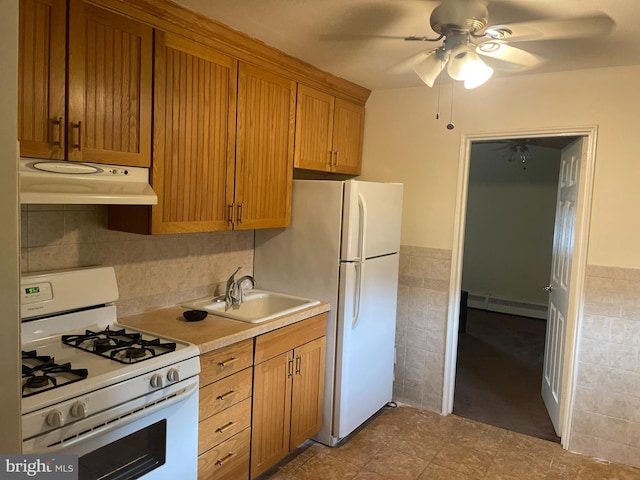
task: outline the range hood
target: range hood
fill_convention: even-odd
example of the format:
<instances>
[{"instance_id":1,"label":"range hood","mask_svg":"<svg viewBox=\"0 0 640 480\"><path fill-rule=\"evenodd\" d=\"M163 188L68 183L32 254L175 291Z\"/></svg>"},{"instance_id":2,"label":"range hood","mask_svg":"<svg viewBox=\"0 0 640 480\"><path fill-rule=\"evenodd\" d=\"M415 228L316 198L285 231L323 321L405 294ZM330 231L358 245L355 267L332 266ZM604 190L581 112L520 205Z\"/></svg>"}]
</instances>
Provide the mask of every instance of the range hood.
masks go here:
<instances>
[{"instance_id":1,"label":"range hood","mask_svg":"<svg viewBox=\"0 0 640 480\"><path fill-rule=\"evenodd\" d=\"M157 196L149 183L149 168L127 167L110 165L39 159L30 159L20 158L19 166L20 204L100 204L123 205L157 205Z\"/></svg>"}]
</instances>

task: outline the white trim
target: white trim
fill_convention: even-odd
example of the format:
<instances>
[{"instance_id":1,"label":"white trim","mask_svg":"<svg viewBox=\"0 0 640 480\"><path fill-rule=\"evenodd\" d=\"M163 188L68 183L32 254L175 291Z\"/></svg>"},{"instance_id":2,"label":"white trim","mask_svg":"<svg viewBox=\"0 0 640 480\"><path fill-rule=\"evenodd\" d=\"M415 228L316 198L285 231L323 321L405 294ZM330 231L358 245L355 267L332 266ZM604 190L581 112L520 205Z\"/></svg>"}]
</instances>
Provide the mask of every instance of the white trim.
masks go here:
<instances>
[{"instance_id":1,"label":"white trim","mask_svg":"<svg viewBox=\"0 0 640 480\"><path fill-rule=\"evenodd\" d=\"M472 141L481 141L520 138L578 136L585 137L586 145L586 152L584 160L581 165L579 193L569 303L569 318L574 320L567 324L574 326L566 334L560 419L562 444L564 448L568 448L571 434L579 349L579 338L582 326L583 294L587 263L588 237L591 212L591 203L595 171L597 126L587 126L528 130L508 131L462 135L460 151L453 239L447 328L446 333L442 407L442 414L446 415L453 412L458 339L458 323L461 286L469 170Z\"/></svg>"}]
</instances>

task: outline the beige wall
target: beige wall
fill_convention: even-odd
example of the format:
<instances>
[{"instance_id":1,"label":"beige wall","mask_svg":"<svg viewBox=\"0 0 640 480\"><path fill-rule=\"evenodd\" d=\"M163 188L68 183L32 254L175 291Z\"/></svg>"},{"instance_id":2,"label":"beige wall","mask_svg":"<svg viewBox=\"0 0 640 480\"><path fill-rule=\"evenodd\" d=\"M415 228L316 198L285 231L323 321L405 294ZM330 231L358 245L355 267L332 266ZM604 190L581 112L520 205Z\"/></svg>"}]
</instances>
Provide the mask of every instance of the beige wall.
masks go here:
<instances>
[{"instance_id":1,"label":"beige wall","mask_svg":"<svg viewBox=\"0 0 640 480\"><path fill-rule=\"evenodd\" d=\"M456 128L452 131L445 129L449 118L450 90L448 84L442 87L441 120L435 120L438 89L421 88L374 91L368 101L364 146L363 178L371 180L399 181L405 183L402 244L447 249L452 249L456 186L461 145L461 134L473 134L598 125L598 139L592 217L589 239L588 264L640 267L640 227L632 219L633 212L640 206L640 189L636 187L640 174L640 163L637 159L638 114L640 103L637 86L640 81L640 66L634 66L550 74L494 78L479 88L467 91L459 86L455 89L453 118Z\"/></svg>"},{"instance_id":2,"label":"beige wall","mask_svg":"<svg viewBox=\"0 0 640 480\"><path fill-rule=\"evenodd\" d=\"M640 225L637 220L637 210L640 206L640 163L637 156L638 114L640 103L637 86L640 82L640 66L635 66L494 79L476 90L455 89L453 121L457 127L452 131L445 129L450 117L450 83L442 87L441 120L435 120L438 90L427 87L373 92L367 105L364 145L363 179L402 182L405 186L402 235L403 250L452 251L462 134L512 134L544 129L564 129L597 126L598 130L591 222L589 230L588 263L593 268L623 267L629 271L640 268ZM607 424L610 428L602 438L589 439L599 427L592 422L602 422L598 411L585 407L577 412L577 421L571 426L574 437L570 447L597 456L627 462L637 445L637 419L621 413ZM424 330L441 331L446 328L446 315L438 316L444 325L435 325L428 315L397 334L397 343ZM441 382L422 383L421 398L437 399L442 393ZM621 386L638 398L634 375L618 375ZM605 402L612 390L607 387L590 392L589 403ZM625 444L611 442L611 431L621 425L626 429ZM401 294L398 307L399 318L416 302ZM434 371L439 375L442 362L432 359L429 373L422 376L430 379ZM578 372L583 387L587 387L584 366L587 361L582 357ZM437 347L432 344L429 351L444 353L444 345ZM423 400L422 407L438 410ZM579 340L582 345L588 344L584 336Z\"/></svg>"},{"instance_id":3,"label":"beige wall","mask_svg":"<svg viewBox=\"0 0 640 480\"><path fill-rule=\"evenodd\" d=\"M503 149L508 145L493 143L482 144L475 143L471 152L462 277L462 289L476 295L487 295L495 298L543 306L542 315L546 314L548 295L541 287L549 283L560 159L560 150L534 146L528 147L533 158L524 165L517 158L511 162L506 161Z\"/></svg>"},{"instance_id":4,"label":"beige wall","mask_svg":"<svg viewBox=\"0 0 640 480\"><path fill-rule=\"evenodd\" d=\"M0 232L0 308L2 313L0 323L1 332L0 339L0 421L1 426L0 445L0 453L19 453L21 445L20 438L20 399L19 362L20 354L19 343L18 280L18 218L16 173L17 165L17 44L18 2L11 0L0 0L0 7L0 99L0 157L2 166L0 170L0 221L2 225Z\"/></svg>"}]
</instances>

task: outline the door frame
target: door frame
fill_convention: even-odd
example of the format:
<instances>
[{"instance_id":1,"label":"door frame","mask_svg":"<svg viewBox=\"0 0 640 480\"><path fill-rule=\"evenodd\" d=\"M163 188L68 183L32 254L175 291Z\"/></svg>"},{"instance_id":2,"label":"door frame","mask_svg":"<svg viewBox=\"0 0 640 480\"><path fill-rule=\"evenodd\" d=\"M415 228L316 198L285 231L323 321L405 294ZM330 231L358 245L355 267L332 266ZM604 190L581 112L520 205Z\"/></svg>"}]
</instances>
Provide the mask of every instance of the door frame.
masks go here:
<instances>
[{"instance_id":1,"label":"door frame","mask_svg":"<svg viewBox=\"0 0 640 480\"><path fill-rule=\"evenodd\" d=\"M562 447L568 448L571 431L569 427L573 416L579 347L579 339L582 321L583 297L587 263L588 239L595 168L597 131L597 126L541 129L509 130L488 133L462 134L459 162L452 254L447 327L446 334L442 410L443 416L453 412L457 357L459 320L464 242L471 148L474 141L498 140L522 138L578 136L583 137L586 143L585 156L580 168L580 183L577 206L574 249L573 253L567 324L567 329L565 338L562 395L560 409L560 432Z\"/></svg>"}]
</instances>

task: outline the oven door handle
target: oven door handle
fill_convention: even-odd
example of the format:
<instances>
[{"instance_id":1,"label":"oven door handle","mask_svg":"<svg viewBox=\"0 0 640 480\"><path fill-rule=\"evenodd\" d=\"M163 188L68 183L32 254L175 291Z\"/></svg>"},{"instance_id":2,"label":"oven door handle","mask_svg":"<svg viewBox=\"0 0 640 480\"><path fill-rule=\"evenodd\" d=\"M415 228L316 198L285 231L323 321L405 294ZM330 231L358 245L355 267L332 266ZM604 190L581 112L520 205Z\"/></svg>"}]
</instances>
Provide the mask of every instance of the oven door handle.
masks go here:
<instances>
[{"instance_id":1,"label":"oven door handle","mask_svg":"<svg viewBox=\"0 0 640 480\"><path fill-rule=\"evenodd\" d=\"M185 380L185 386L176 392L172 396L160 398L148 406L133 408L123 413L117 419L109 419L100 426L95 427L88 432L79 434L78 436L51 447L47 447L45 451L62 451L77 444L104 434L139 420L158 411L169 407L185 400L198 392L199 386L199 381L198 376ZM25 448L25 444L29 443L28 439L23 445L23 453L28 453L29 448ZM87 420L91 420L90 416ZM136 413L129 413L132 411Z\"/></svg>"}]
</instances>

